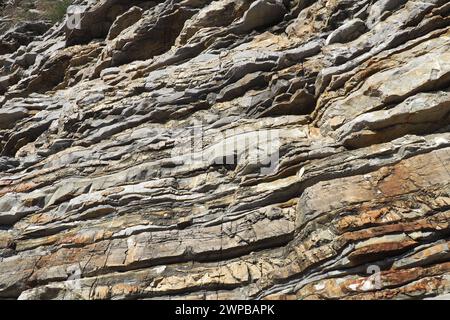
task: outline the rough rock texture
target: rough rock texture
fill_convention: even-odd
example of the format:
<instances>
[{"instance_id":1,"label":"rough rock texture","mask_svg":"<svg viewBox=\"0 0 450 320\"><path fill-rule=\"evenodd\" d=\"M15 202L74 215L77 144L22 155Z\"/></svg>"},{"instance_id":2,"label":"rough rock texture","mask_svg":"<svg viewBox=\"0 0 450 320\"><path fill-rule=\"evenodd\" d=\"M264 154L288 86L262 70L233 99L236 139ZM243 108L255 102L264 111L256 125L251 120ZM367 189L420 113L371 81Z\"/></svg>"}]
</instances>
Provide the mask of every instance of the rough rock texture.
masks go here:
<instances>
[{"instance_id":1,"label":"rough rock texture","mask_svg":"<svg viewBox=\"0 0 450 320\"><path fill-rule=\"evenodd\" d=\"M0 228L0 298L43 299L414 299L448 296L450 289L450 3L446 0L290 0L205 0L139 1L102 0L76 2L84 7L79 29L71 30L62 22L29 43L18 43L4 51L0 40ZM238 152L231 146L236 136L254 142L252 132L271 132L269 139L260 139L258 147L278 152L273 170L266 170L268 159L254 160L254 152ZM202 128L202 142L191 138L199 123Z\"/></svg>"}]
</instances>

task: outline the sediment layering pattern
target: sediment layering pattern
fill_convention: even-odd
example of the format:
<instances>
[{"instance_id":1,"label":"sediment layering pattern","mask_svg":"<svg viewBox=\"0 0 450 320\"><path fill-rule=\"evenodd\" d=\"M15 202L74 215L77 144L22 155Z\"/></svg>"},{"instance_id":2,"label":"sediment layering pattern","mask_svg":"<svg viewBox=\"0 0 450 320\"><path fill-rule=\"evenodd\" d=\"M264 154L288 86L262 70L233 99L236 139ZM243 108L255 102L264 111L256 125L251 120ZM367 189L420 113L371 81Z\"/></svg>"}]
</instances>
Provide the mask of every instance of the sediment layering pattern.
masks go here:
<instances>
[{"instance_id":1,"label":"sediment layering pattern","mask_svg":"<svg viewBox=\"0 0 450 320\"><path fill-rule=\"evenodd\" d=\"M2 32L0 44L0 298L27 299L416 299L448 296L450 289L450 3L446 0L189 0L139 1L101 0L92 2L75 1L83 7L79 28L35 22ZM253 161L251 152L238 154L226 147L229 131L241 136L253 132L276 132L278 159L273 170L264 172L264 161ZM203 131L200 144L190 134L200 122ZM220 164L216 157L236 157L236 164ZM185 155L192 151L202 161L187 161Z\"/></svg>"}]
</instances>

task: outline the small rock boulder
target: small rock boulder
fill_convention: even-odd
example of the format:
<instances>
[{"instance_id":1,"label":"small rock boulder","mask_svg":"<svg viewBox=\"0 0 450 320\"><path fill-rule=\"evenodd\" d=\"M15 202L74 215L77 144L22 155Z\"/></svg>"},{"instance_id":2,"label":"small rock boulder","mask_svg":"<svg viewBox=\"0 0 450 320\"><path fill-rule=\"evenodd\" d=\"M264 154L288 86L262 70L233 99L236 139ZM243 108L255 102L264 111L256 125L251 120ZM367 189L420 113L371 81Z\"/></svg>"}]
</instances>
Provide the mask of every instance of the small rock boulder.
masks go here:
<instances>
[{"instance_id":1,"label":"small rock boulder","mask_svg":"<svg viewBox=\"0 0 450 320\"><path fill-rule=\"evenodd\" d=\"M366 23L360 19L354 19L349 21L331 33L328 37L326 41L327 45L334 43L345 43L354 40L360 36L367 31Z\"/></svg>"}]
</instances>

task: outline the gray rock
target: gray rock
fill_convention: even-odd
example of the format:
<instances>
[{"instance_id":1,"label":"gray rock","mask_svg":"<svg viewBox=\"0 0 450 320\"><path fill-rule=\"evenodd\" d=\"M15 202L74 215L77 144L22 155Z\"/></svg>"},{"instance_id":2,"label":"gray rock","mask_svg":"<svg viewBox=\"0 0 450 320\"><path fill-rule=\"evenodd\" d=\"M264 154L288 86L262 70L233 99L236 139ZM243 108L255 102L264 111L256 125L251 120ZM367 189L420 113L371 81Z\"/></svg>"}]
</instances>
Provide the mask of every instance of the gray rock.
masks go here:
<instances>
[{"instance_id":1,"label":"gray rock","mask_svg":"<svg viewBox=\"0 0 450 320\"><path fill-rule=\"evenodd\" d=\"M444 298L450 290L448 236L450 216L450 66L448 2L444 0L412 1L325 0L309 1L248 0L126 1L101 0L94 3L82 0L75 3L84 7L79 30L69 30L64 20L31 41L25 30L20 33L28 42L7 50L0 60L0 299L403 299Z\"/></svg>"},{"instance_id":2,"label":"gray rock","mask_svg":"<svg viewBox=\"0 0 450 320\"><path fill-rule=\"evenodd\" d=\"M347 22L343 25L331 33L326 40L327 45L334 43L345 43L353 40L357 38L361 35L366 32L367 28L366 27L365 22L359 19L354 19Z\"/></svg>"}]
</instances>

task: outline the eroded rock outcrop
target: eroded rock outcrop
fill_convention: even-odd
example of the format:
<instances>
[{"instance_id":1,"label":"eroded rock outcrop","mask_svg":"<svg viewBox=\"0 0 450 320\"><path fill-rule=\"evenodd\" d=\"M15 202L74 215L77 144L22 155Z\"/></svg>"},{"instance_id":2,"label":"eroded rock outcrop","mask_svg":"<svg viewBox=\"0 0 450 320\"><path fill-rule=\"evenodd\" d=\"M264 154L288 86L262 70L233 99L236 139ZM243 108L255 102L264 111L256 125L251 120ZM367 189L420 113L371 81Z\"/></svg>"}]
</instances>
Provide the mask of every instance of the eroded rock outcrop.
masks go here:
<instances>
[{"instance_id":1,"label":"eroded rock outcrop","mask_svg":"<svg viewBox=\"0 0 450 320\"><path fill-rule=\"evenodd\" d=\"M0 297L26 299L185 299L420 299L447 295L450 291L450 6L447 0L368 1L228 0L137 1L103 0L74 2L81 7L78 28L70 29L64 21L31 40L0 53Z\"/></svg>"}]
</instances>

